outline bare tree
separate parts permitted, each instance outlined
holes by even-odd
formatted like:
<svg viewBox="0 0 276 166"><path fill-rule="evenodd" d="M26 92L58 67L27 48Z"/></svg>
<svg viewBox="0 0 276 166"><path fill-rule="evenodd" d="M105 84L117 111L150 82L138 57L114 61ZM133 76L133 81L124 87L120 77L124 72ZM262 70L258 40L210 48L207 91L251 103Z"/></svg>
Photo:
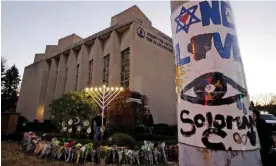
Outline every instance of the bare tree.
<svg viewBox="0 0 276 166"><path fill-rule="evenodd" d="M268 106L272 104L272 105L275 104L276 104L276 94L270 93L265 93L267 94L263 94L255 95L250 97L251 101L253 101L255 105L266 106Z"/></svg>
<svg viewBox="0 0 276 166"><path fill-rule="evenodd" d="M270 103L268 104L272 105L276 105L276 95L273 95L271 98Z"/></svg>
<svg viewBox="0 0 276 166"><path fill-rule="evenodd" d="M250 97L251 101L255 101L254 102L255 107L253 108L256 108L260 110L264 110L269 112L270 113L275 115L276 117L276 94L271 93L268 93L264 94L257 95Z"/></svg>
<svg viewBox="0 0 276 166"><path fill-rule="evenodd" d="M273 96L273 94L272 93L269 93L265 94L261 94L260 97L260 103L264 106L269 106L272 98Z"/></svg>

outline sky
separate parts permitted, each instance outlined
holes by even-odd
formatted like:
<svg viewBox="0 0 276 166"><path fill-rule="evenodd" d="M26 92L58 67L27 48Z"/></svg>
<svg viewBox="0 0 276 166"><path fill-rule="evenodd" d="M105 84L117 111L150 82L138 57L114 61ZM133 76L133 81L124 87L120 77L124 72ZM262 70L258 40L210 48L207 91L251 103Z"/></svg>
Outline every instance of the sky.
<svg viewBox="0 0 276 166"><path fill-rule="evenodd" d="M8 67L14 64L19 68L20 75L23 77L24 67L32 63L36 53L44 53L46 45L57 45L58 39L74 33L84 38L94 34L110 26L110 18L135 4L139 7L152 22L153 26L171 37L170 5L170 1L153 2L147 1L101 2L94 1L86 2L39 2L32 1L28 2L1 2L1 56L6 58ZM276 93L276 56L275 52L276 44L276 15L274 11L276 7L276 2L270 1L265 2L259 1L231 1L234 14L237 33L247 81L248 90L250 95L269 93Z"/></svg>

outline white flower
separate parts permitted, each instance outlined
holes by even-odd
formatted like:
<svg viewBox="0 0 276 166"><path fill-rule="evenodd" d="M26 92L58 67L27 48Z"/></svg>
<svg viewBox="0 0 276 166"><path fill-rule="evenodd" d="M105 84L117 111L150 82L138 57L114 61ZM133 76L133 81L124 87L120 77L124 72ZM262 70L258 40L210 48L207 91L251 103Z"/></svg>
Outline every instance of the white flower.
<svg viewBox="0 0 276 166"><path fill-rule="evenodd" d="M70 120L69 118L68 125L72 125L73 124L73 120L71 118Z"/></svg>
<svg viewBox="0 0 276 166"><path fill-rule="evenodd" d="M91 133L91 128L89 127L88 126L87 131L88 134Z"/></svg>
<svg viewBox="0 0 276 166"><path fill-rule="evenodd" d="M62 121L62 127L64 127L66 123L65 121Z"/></svg>
<svg viewBox="0 0 276 166"><path fill-rule="evenodd" d="M66 131L67 129L67 127L65 125L62 130L62 131Z"/></svg>
<svg viewBox="0 0 276 166"><path fill-rule="evenodd" d="M83 123L83 124L85 127L89 126L89 121L88 120L84 120Z"/></svg>
<svg viewBox="0 0 276 166"><path fill-rule="evenodd" d="M70 134L72 132L72 128L69 128L68 131Z"/></svg>
<svg viewBox="0 0 276 166"><path fill-rule="evenodd" d="M77 126L77 131L80 132L81 130L81 126Z"/></svg>

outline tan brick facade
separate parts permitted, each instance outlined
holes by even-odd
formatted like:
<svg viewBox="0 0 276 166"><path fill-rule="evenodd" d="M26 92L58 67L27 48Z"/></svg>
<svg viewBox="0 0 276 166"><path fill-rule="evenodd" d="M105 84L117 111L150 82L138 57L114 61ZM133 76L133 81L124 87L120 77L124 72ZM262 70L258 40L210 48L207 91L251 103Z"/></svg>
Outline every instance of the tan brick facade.
<svg viewBox="0 0 276 166"><path fill-rule="evenodd" d="M122 52L129 50L129 79L128 81L130 90L137 91L149 97L149 107L156 123L176 124L176 105L174 56L172 50L172 42L170 38L151 26L151 22L140 10L137 6L133 6L125 11L113 17L111 21L111 27L84 39L74 34L60 39L57 46L50 45L46 47L45 53L35 55L34 63L25 67L19 99L17 108L17 112L22 112L22 115L31 120L37 119L41 121L49 118L49 108L47 107L53 99L57 98L69 91L81 90L89 86L99 86L103 85L104 56L109 55L108 76L108 86L121 86L122 68Z"/></svg>

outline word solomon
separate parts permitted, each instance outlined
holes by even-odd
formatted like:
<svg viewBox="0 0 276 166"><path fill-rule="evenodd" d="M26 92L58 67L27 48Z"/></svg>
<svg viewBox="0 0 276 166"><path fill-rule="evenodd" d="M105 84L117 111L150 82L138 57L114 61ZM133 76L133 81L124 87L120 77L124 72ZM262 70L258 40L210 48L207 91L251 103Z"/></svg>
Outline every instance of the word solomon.
<svg viewBox="0 0 276 166"><path fill-rule="evenodd" d="M197 129L206 127L205 123L206 125L207 123L207 128L204 132L203 130L202 139L202 143L208 148L216 150L226 150L226 148L222 142L218 142L214 143L209 141L209 138L212 134L221 137L222 139L226 137L227 133L222 129L225 129L232 130L233 126L239 131L240 130L244 130L248 129L247 133L241 137L236 131L233 135L234 142L239 144L243 142L245 145L247 142L247 138L249 138L250 144L253 146L257 145L256 144L256 133L253 129L253 126L255 126L252 116L241 116L243 117L236 116L238 117L227 116L226 119L223 115L219 114L216 114L213 120L213 116L211 112L207 112L205 116L201 114L199 114L195 115L193 119L185 118L185 115L189 115L190 112L187 110L182 110L180 114L180 119L182 123L187 124L191 126L191 130L187 131L184 131L183 128L180 128L180 131L183 137L190 137L195 134ZM231 146L230 148L229 146L228 150L232 150Z"/></svg>

